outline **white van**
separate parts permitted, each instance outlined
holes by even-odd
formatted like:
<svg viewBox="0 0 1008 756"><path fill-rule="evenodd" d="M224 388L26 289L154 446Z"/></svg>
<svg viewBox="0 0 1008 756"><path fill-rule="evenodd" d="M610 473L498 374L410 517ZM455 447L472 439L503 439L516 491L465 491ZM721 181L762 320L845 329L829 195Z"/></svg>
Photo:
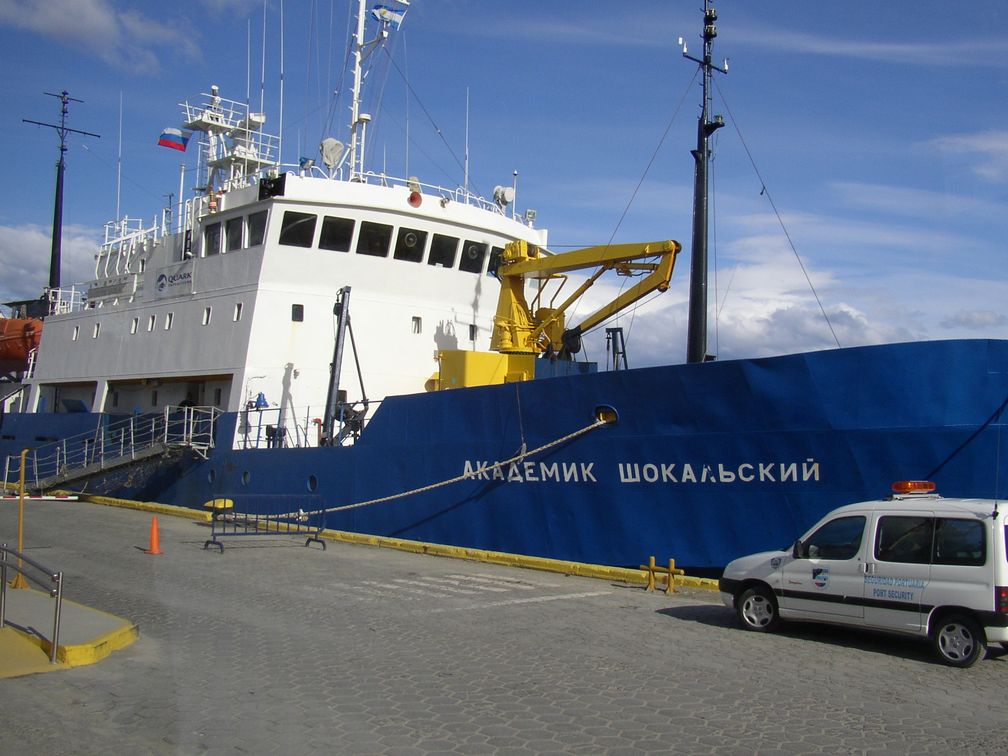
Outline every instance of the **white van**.
<svg viewBox="0 0 1008 756"><path fill-rule="evenodd" d="M764 632L773 630L784 619L834 623L929 637L941 661L956 667L969 667L985 655L987 642L1008 646L1008 502L975 499L946 499L935 494L933 482L903 481L893 485L892 498L843 506L827 515L787 550L756 554L735 560L726 567L719 584L723 602L735 610L744 628Z"/></svg>

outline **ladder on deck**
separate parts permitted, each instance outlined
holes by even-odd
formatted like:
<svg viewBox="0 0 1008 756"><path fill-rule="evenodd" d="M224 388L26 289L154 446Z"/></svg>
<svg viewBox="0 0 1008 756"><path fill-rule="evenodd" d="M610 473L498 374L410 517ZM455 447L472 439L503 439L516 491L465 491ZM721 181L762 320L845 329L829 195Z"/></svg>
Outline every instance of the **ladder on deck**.
<svg viewBox="0 0 1008 756"><path fill-rule="evenodd" d="M26 489L36 491L45 490L106 471L160 456L166 456L175 451L188 449L205 458L213 445L214 431L219 411L216 407L167 407L163 413L133 416L117 422L99 425L94 432L77 435L46 444L29 451L25 458L24 472ZM5 487L19 484L21 472L20 455L11 455L6 458L4 478Z"/></svg>

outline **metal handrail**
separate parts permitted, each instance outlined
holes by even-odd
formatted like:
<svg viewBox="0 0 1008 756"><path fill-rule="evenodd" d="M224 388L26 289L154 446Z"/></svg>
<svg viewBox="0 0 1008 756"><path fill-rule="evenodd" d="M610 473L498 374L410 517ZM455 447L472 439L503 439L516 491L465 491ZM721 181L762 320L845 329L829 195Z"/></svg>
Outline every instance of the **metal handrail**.
<svg viewBox="0 0 1008 756"><path fill-rule="evenodd" d="M100 425L93 431L40 446L30 452L30 459L26 463L26 472L33 486L38 486L40 482L73 470L78 470L96 464L103 470L112 460L108 457L114 454L119 458L136 459L139 452L162 445L206 449L214 447L213 428L220 411L211 407L167 407L164 412L155 415L135 416L104 427ZM20 472L20 463L14 464L15 455L11 455L5 466L5 482Z"/></svg>
<svg viewBox="0 0 1008 756"><path fill-rule="evenodd" d="M50 596L56 599L50 655L50 663L56 663L61 616L62 602L63 572L59 571L54 571L33 560L15 549L9 548L5 542L0 547L0 630L5 627L6 594L7 588L7 571L9 567L41 587L48 590ZM48 584L37 577L21 565L22 561L45 575L48 580ZM7 557L8 553L14 556L20 561L16 564L8 562Z"/></svg>

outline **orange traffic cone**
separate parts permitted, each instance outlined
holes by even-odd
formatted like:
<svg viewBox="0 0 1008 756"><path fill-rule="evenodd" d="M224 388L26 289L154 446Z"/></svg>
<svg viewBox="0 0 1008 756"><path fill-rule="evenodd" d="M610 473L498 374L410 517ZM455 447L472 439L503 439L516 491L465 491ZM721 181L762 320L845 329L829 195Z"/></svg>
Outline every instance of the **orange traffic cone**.
<svg viewBox="0 0 1008 756"><path fill-rule="evenodd" d="M144 552L153 555L162 555L159 544L159 532L158 528L157 517L153 516L150 531L150 544L149 549Z"/></svg>

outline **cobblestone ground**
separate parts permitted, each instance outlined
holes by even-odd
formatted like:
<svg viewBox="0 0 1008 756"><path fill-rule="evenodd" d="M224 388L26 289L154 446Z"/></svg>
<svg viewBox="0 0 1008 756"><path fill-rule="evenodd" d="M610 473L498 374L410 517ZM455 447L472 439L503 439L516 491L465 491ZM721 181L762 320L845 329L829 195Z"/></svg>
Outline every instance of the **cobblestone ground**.
<svg viewBox="0 0 1008 756"><path fill-rule="evenodd" d="M1006 752L1008 656L996 651L970 671L938 666L924 644L874 634L805 625L767 636L743 632L713 594L701 592L671 596L604 582L333 543L324 552L293 538L232 539L223 554L202 549L207 526L169 517L159 517L162 556L145 555L151 515L93 505L44 502L27 505L27 553L65 573L67 598L137 621L141 639L94 666L0 681L0 730L5 754L160 753L534 754L565 753L941 752ZM0 505L0 538L16 538L15 507Z"/></svg>

